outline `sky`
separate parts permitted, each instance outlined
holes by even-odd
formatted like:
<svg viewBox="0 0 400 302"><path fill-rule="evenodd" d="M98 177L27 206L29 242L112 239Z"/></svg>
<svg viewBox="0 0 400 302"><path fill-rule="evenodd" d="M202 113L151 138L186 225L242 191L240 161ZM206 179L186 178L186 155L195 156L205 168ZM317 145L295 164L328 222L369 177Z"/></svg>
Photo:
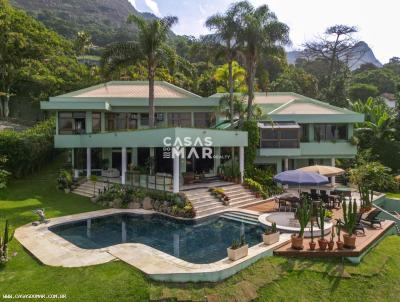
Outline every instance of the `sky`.
<svg viewBox="0 0 400 302"><path fill-rule="evenodd" d="M343 24L357 26L359 31L355 37L364 41L370 46L378 60L385 64L391 57L400 56L400 40L398 36L399 25L398 16L400 9L400 1L395 0L290 0L249 0L255 6L267 4L277 16L279 20L287 24L290 28L290 35L292 43L291 49L299 49L304 42L322 34L327 27L337 24ZM138 11L145 12L150 12L160 17L170 15L179 17L179 23L171 29L177 34L197 36L210 33L204 25L205 20L211 15L224 12L234 1L224 0L129 0Z"/></svg>

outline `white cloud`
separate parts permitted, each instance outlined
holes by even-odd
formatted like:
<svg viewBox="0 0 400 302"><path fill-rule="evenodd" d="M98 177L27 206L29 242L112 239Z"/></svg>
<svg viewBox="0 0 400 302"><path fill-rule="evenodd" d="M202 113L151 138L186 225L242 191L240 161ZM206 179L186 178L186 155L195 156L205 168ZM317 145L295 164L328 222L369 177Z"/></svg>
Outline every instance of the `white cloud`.
<svg viewBox="0 0 400 302"><path fill-rule="evenodd" d="M157 2L154 0L145 0L145 3L146 5L156 16L161 17L161 13L158 6Z"/></svg>

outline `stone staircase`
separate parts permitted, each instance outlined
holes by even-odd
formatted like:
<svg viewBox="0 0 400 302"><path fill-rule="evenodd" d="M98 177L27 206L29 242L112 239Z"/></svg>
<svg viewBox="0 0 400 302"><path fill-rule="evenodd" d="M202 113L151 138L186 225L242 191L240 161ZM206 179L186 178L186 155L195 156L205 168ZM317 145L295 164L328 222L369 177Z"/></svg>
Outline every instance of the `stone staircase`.
<svg viewBox="0 0 400 302"><path fill-rule="evenodd" d="M98 194L98 190L104 190L104 189L107 185L107 183L103 182L96 182L95 187L95 193L94 190L94 183L91 181L86 181L78 186L76 189L72 190L72 193L82 196L87 197L93 197L94 194L94 192L96 197Z"/></svg>
<svg viewBox="0 0 400 302"><path fill-rule="evenodd" d="M209 192L209 188L203 188L188 190L184 192L189 200L192 202L193 206L196 211L196 215L199 216L211 215L222 211L231 208L242 207L263 202L265 200L261 198L256 198L254 194L250 190L246 189L240 184L230 184L228 185L222 185L220 186L216 185L216 187L223 189L225 194L230 198L228 206L225 206L218 198L214 196Z"/></svg>
<svg viewBox="0 0 400 302"><path fill-rule="evenodd" d="M242 212L237 212L231 211L233 212L227 212L220 216L223 218L236 221L241 222L248 224L254 225L258 225L259 223L258 219L259 215L257 214L253 214Z"/></svg>

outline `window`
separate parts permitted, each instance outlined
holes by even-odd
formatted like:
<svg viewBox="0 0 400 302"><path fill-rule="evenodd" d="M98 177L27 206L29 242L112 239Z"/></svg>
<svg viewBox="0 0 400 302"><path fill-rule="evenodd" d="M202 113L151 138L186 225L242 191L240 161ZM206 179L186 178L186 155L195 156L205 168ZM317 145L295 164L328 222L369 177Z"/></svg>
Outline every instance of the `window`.
<svg viewBox="0 0 400 302"><path fill-rule="evenodd" d="M261 148L299 148L300 128L264 128L260 130L261 132Z"/></svg>
<svg viewBox="0 0 400 302"><path fill-rule="evenodd" d="M168 113L168 126L173 127L191 127L191 113L189 112L183 112L181 113Z"/></svg>
<svg viewBox="0 0 400 302"><path fill-rule="evenodd" d="M149 114L145 113L141 113L140 116L140 122L141 126L148 126L149 124Z"/></svg>
<svg viewBox="0 0 400 302"><path fill-rule="evenodd" d="M210 127L215 125L215 114L212 112L195 112L194 115L194 127L199 128L210 128Z"/></svg>
<svg viewBox="0 0 400 302"><path fill-rule="evenodd" d="M299 124L301 128L300 139L301 142L308 142L309 140L309 135L308 126L310 125L306 124Z"/></svg>
<svg viewBox="0 0 400 302"><path fill-rule="evenodd" d="M345 124L319 124L314 126L314 140L320 142L318 141L339 140L346 140L347 138L347 125Z"/></svg>
<svg viewBox="0 0 400 302"><path fill-rule="evenodd" d="M106 127L107 131L129 130L136 129L137 129L137 125L138 115L137 113L107 113L106 116Z"/></svg>
<svg viewBox="0 0 400 302"><path fill-rule="evenodd" d="M101 130L101 113L99 112L93 112L92 115L92 132L95 133L100 132Z"/></svg>
<svg viewBox="0 0 400 302"><path fill-rule="evenodd" d="M59 134L80 134L85 133L85 119L86 115L85 112L59 112L58 115L58 122Z"/></svg>

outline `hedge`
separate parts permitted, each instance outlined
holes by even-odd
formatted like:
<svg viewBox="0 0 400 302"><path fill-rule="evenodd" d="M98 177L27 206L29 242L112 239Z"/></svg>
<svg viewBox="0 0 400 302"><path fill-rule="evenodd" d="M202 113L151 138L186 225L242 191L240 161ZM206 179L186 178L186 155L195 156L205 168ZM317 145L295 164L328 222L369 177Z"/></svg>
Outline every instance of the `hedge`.
<svg viewBox="0 0 400 302"><path fill-rule="evenodd" d="M55 156L55 152L53 139L55 131L55 119L50 119L38 124L34 127L21 132L11 131L7 130L0 132L0 155L6 156L7 160L4 168L11 173L13 178L19 178L32 173L48 162Z"/></svg>

